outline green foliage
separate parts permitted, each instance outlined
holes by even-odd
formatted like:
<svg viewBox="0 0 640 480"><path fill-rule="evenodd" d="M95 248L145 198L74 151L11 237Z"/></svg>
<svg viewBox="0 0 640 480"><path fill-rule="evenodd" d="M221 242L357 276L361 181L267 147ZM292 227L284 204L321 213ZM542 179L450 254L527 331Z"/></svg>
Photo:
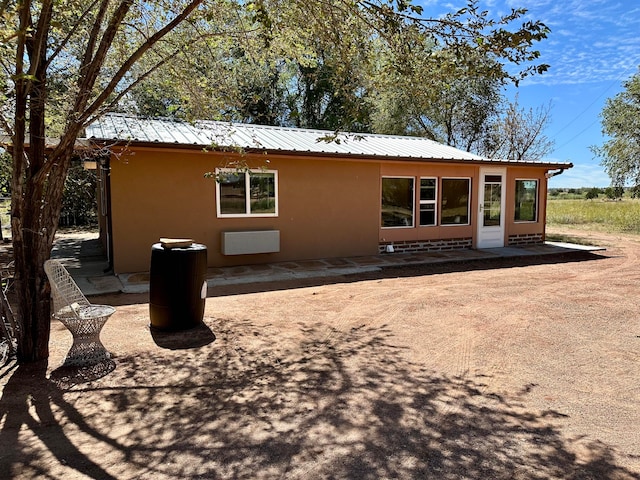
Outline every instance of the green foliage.
<svg viewBox="0 0 640 480"><path fill-rule="evenodd" d="M608 199L613 200L621 200L624 194L624 189L623 187L618 185L619 186L615 186L607 187L605 190L605 194Z"/></svg>
<svg viewBox="0 0 640 480"><path fill-rule="evenodd" d="M7 152L3 150L0 150L0 197L5 197L10 196L11 192L11 184L12 170L11 163L12 165L11 155Z"/></svg>
<svg viewBox="0 0 640 480"><path fill-rule="evenodd" d="M547 214L547 224L552 225L572 226L583 228L589 228L610 231L640 234L640 200L632 199L624 199L620 201L609 201L587 202L581 199L565 200L550 199L548 203Z"/></svg>
<svg viewBox="0 0 640 480"><path fill-rule="evenodd" d="M585 193L585 199L590 200L597 199L601 190L595 187L590 189Z"/></svg>
<svg viewBox="0 0 640 480"><path fill-rule="evenodd" d="M539 54L532 46L547 37L548 29L540 22L517 23L527 12L521 8L499 18L491 18L472 1L465 8L441 18L425 19L418 16L421 8L406 0L383 2L336 2L257 0L245 4L231 1L216 3L216 13L198 24L205 37L201 43L187 46L173 55L168 68L154 72L126 98L134 102L120 105L125 109L135 106L138 113L192 119L215 119L338 130L422 135L470 150L486 134L491 121L497 119L502 99L501 90L505 83L544 71L547 66L528 67L517 73L508 64L536 62ZM141 71L148 69L144 61L136 67Z"/></svg>
<svg viewBox="0 0 640 480"><path fill-rule="evenodd" d="M624 83L624 90L612 98L608 99L601 113L602 130L604 134L610 138L601 146L592 146L591 148L595 155L601 158L602 163L614 186L623 186L629 184L640 187L640 71L629 80Z"/></svg>
<svg viewBox="0 0 640 480"><path fill-rule="evenodd" d="M579 199L596 199L605 194L605 189L596 187L589 188L551 188L547 191L550 198L562 200Z"/></svg>
<svg viewBox="0 0 640 480"><path fill-rule="evenodd" d="M97 222L97 203L96 196L97 180L94 171L84 169L83 165L79 162L71 167L65 182L63 197L63 202L59 226L82 226L95 225Z"/></svg>
<svg viewBox="0 0 640 480"><path fill-rule="evenodd" d="M61 213L65 180L74 157L76 141L85 126L106 110L113 109L133 88L167 63L175 52L203 37L196 25L206 17L203 7L206 0L147 0L143 1L129 0L84 2L76 0L59 0L52 2L26 0L18 2L0 2L0 12L9 27L0 31L0 61L2 95L0 99L0 127L12 138L12 198L11 211L13 252L15 265L16 313L19 322L17 356L19 363L45 360L49 353L50 310L49 291L43 265L50 254ZM49 137L59 140L50 149L45 142ZM147 68L135 71L132 67L143 61ZM69 217L81 214L72 208Z"/></svg>

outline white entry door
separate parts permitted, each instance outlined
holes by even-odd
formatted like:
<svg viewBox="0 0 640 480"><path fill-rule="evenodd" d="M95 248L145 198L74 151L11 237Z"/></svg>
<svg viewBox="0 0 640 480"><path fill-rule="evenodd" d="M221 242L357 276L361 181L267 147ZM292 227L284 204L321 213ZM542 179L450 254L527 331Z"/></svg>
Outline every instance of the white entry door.
<svg viewBox="0 0 640 480"><path fill-rule="evenodd" d="M505 195L504 188L506 176L506 169L496 168L480 168L479 207L477 248L495 248L504 246L505 220L504 216L505 212Z"/></svg>

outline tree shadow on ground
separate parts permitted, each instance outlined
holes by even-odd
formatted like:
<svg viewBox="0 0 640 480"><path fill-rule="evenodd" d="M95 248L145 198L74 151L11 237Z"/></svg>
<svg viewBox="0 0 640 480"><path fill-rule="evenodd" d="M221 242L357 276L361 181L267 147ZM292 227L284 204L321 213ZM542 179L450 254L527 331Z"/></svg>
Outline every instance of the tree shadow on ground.
<svg viewBox="0 0 640 480"><path fill-rule="evenodd" d="M55 413L56 406L64 403L63 392L56 383L46 379L47 362L39 362L31 364L7 366L9 380L4 386L0 403L0 418L2 422L0 433L0 470L10 478L57 478L49 469L48 462L40 461L42 447L31 441L24 442L22 431L27 430L41 443L50 458L62 464L74 471L83 473L91 478L115 479L94 460L83 454L74 440L65 429L65 422L61 422ZM80 378L96 378L86 370L82 373L76 368L60 375L65 378L71 378L73 383L78 382ZM81 412L71 410L67 421L82 423ZM100 432L88 430L96 438L100 438ZM23 465L16 469L16 464Z"/></svg>
<svg viewBox="0 0 640 480"><path fill-rule="evenodd" d="M335 478L538 479L639 479L640 475L617 464L614 449L596 441L566 438L561 431L567 415L554 411L530 411L523 406L531 385L509 396L490 391L480 377L451 377L427 370L405 358L404 349L394 344L390 330L363 326L341 330L324 326L292 325L285 333L273 326L235 319L208 319L217 341L189 351L164 349L117 358L118 367L108 376L85 384L62 386L41 376L27 382L27 370L17 369L6 384L0 404L4 422L0 434L0 446L11 454L0 457L0 470L28 476L49 475L55 469L65 474L80 472L95 478Z"/></svg>

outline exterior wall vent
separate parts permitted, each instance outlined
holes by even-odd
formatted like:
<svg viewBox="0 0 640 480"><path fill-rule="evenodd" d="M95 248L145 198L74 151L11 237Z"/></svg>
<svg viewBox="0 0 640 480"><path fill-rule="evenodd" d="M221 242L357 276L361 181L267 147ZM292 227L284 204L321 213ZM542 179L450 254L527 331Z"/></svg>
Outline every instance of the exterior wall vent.
<svg viewBox="0 0 640 480"><path fill-rule="evenodd" d="M280 251L280 230L265 230L263 231L246 231L222 232L221 247L223 255L238 255L253 254L276 253Z"/></svg>

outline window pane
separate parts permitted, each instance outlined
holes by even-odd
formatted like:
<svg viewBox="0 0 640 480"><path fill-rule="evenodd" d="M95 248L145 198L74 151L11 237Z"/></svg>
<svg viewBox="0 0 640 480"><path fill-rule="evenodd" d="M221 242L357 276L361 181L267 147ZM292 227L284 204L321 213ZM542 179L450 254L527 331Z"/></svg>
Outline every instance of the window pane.
<svg viewBox="0 0 640 480"><path fill-rule="evenodd" d="M250 194L250 213L254 214L267 213L275 213L276 200L275 197L275 175L272 173L250 173L250 180L251 187Z"/></svg>
<svg viewBox="0 0 640 480"><path fill-rule="evenodd" d="M469 199L470 183L469 179L442 179L441 204L442 225L465 224L469 224Z"/></svg>
<svg viewBox="0 0 640 480"><path fill-rule="evenodd" d="M420 181L420 201L432 201L436 199L436 178L422 178Z"/></svg>
<svg viewBox="0 0 640 480"><path fill-rule="evenodd" d="M382 185L381 226L387 227L413 226L413 216L414 182L412 178L382 178Z"/></svg>
<svg viewBox="0 0 640 480"><path fill-rule="evenodd" d="M516 194L515 217L515 221L537 221L537 180L516 180Z"/></svg>
<svg viewBox="0 0 640 480"><path fill-rule="evenodd" d="M219 186L220 194L220 210L221 214L246 214L246 198L245 175L242 173L225 173L220 176L220 182Z"/></svg>
<svg viewBox="0 0 640 480"><path fill-rule="evenodd" d="M431 226L436 225L435 204L424 204L420 206L420 226Z"/></svg>
<svg viewBox="0 0 640 480"><path fill-rule="evenodd" d="M501 185L493 183L494 184L485 184L484 189L483 224L485 226L500 226L501 220Z"/></svg>

